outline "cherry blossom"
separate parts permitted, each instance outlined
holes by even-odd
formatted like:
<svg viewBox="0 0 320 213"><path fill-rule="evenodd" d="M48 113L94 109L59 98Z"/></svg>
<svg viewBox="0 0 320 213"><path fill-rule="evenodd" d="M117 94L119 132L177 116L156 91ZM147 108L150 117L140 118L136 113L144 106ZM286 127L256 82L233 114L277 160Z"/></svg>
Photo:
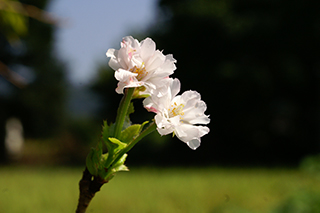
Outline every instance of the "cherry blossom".
<svg viewBox="0 0 320 213"><path fill-rule="evenodd" d="M178 137L182 141L186 143L190 148L194 150L200 146L201 139L200 138L209 132L209 127L198 125L199 124L208 124L210 121L209 116L204 114L207 108L205 102L201 100L201 96L198 92L189 90L185 92L181 95L177 95L180 89L180 83L178 79L170 79L167 80L167 93L154 94L145 99L143 103L145 108L149 111L156 113L155 118L154 117L157 126L157 130L160 135L166 135L172 133Z"/></svg>
<svg viewBox="0 0 320 213"><path fill-rule="evenodd" d="M154 90L159 86L159 82L173 73L176 68L175 63L176 61L171 54L165 55L161 52L163 51L156 50L156 46L155 42L151 38L147 38L140 42L136 39L131 36L126 36L128 37L124 37L121 43L121 47L119 50L113 49L109 49L106 54L110 58L109 65L111 68L115 70L115 78L119 81L116 90L117 93L122 94L124 88L135 87L145 87L147 92Z"/></svg>

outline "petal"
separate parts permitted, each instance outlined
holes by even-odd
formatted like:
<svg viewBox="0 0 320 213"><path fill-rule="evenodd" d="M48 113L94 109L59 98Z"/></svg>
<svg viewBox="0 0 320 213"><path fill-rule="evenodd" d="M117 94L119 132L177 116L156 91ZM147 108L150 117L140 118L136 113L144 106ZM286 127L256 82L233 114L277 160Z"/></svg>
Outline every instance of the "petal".
<svg viewBox="0 0 320 213"><path fill-rule="evenodd" d="M176 70L176 67L174 63L177 61L174 59L173 59L172 55L167 55L164 57L166 57L163 63L156 71L157 75L160 76L165 77L163 76L168 76L172 74L173 74L174 70Z"/></svg>
<svg viewBox="0 0 320 213"><path fill-rule="evenodd" d="M201 99L201 97L199 93L195 91L189 90L190 91L185 91L181 96L182 100L186 105L187 103L188 102L192 100L192 101L196 101ZM194 105L193 103L195 102L191 102L188 104ZM188 107L188 105L184 106L187 107Z"/></svg>
<svg viewBox="0 0 320 213"><path fill-rule="evenodd" d="M128 36L124 37L121 43L121 47L128 47L134 49L135 49L139 48L140 44L137 39L135 39L131 36Z"/></svg>
<svg viewBox="0 0 320 213"><path fill-rule="evenodd" d="M140 54L140 55L143 60L144 61L150 60L148 59L154 54L156 46L155 42L151 39L149 38L144 39L141 43Z"/></svg>
<svg viewBox="0 0 320 213"><path fill-rule="evenodd" d="M185 135L181 135L177 134L177 137L182 141L188 144L189 146L188 142L192 141L193 140L198 140L200 144L200 138L209 132L209 128L208 127L200 126L196 126L188 124L183 124L179 126L180 130L178 131L182 131L187 134ZM192 142L192 143L193 144L195 141Z"/></svg>
<svg viewBox="0 0 320 213"><path fill-rule="evenodd" d="M115 75L114 73L116 79L121 82L126 82L130 80L131 78L135 78L138 74L130 72L130 71L122 69L117 69L119 70L115 71Z"/></svg>
<svg viewBox="0 0 320 213"><path fill-rule="evenodd" d="M208 127L204 126L197 126L199 131L199 137L201 137L209 133L210 131L210 129Z"/></svg>
<svg viewBox="0 0 320 213"><path fill-rule="evenodd" d="M115 52L118 51L112 48L111 48L107 50L106 55L108 57L112 57L110 58L116 57L116 56Z"/></svg>
<svg viewBox="0 0 320 213"><path fill-rule="evenodd" d="M176 127L175 132L178 138L184 142L186 143L187 142L193 139L198 138L199 133L199 129L198 131L197 126L195 126L188 124L183 124L181 125Z"/></svg>
<svg viewBox="0 0 320 213"><path fill-rule="evenodd" d="M196 101L196 102L193 107L192 107L191 103L189 106L189 102L193 101L192 100L187 103L188 106L184 108L184 112L183 119L184 120L192 124L208 124L210 121L209 116L205 115L204 112L206 110L206 106L205 102L201 101Z"/></svg>
<svg viewBox="0 0 320 213"><path fill-rule="evenodd" d="M181 84L179 80L180 79L175 78L174 80L173 78L171 85L170 84L171 92L172 97L174 97L178 94L180 90Z"/></svg>
<svg viewBox="0 0 320 213"><path fill-rule="evenodd" d="M156 51L154 51L152 57L151 57L147 60L143 60L147 63L145 65L148 70L154 70L160 67L165 61L165 56L158 50ZM142 55L141 57L143 58Z"/></svg>
<svg viewBox="0 0 320 213"><path fill-rule="evenodd" d="M196 139L194 139L188 142L187 143L187 144L191 149L196 150L200 145L200 140Z"/></svg>
<svg viewBox="0 0 320 213"><path fill-rule="evenodd" d="M117 59L118 62L120 67L123 69L125 69L129 70L131 68L130 65L130 59L128 55L127 50L125 48L121 48L118 52Z"/></svg>
<svg viewBox="0 0 320 213"><path fill-rule="evenodd" d="M110 57L109 64L108 62L109 66L114 70L118 70L117 69L121 68L121 66L118 61L117 59L118 51L119 50L112 49L108 49L108 50L106 54L107 57Z"/></svg>
<svg viewBox="0 0 320 213"><path fill-rule="evenodd" d="M185 119L184 117L183 120L186 120L188 123L193 124L206 124L210 123L210 118L207 117L209 116L204 115L203 116L199 116L191 119L189 118Z"/></svg>
<svg viewBox="0 0 320 213"><path fill-rule="evenodd" d="M143 102L143 106L149 111L157 113L158 112L157 107L157 105L153 102L151 97L148 97L144 99Z"/></svg>
<svg viewBox="0 0 320 213"><path fill-rule="evenodd" d="M163 117L159 112L155 117L155 121L157 125L157 130L161 136L166 135L172 133L174 129L173 129L171 124L169 123L165 117Z"/></svg>
<svg viewBox="0 0 320 213"><path fill-rule="evenodd" d="M123 90L126 85L126 84L122 82L118 82L117 87L115 91L119 94L123 94L124 93Z"/></svg>

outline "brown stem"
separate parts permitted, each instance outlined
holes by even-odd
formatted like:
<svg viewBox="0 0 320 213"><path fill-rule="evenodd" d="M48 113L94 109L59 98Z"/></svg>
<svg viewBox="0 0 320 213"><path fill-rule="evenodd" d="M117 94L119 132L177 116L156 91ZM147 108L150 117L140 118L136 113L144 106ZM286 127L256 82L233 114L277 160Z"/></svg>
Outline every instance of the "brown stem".
<svg viewBox="0 0 320 213"><path fill-rule="evenodd" d="M82 179L80 180L79 184L79 188L80 192L78 204L76 211L76 213L85 213L88 206L90 202L95 195L95 193L99 191L103 184L107 183L108 182L99 177L94 177L96 176L91 175L87 168L86 168L83 173Z"/></svg>

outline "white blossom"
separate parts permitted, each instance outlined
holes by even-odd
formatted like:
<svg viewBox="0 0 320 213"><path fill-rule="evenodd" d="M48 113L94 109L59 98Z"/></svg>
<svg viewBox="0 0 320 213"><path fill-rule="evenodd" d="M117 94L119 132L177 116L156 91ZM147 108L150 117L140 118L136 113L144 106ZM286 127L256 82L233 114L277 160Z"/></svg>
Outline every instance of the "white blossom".
<svg viewBox="0 0 320 213"><path fill-rule="evenodd" d="M175 63L176 61L171 54L167 55L163 55L162 51L156 50L156 46L155 42L151 38L147 38L140 42L131 36L126 36L128 37L124 37L121 43L121 48L118 50L113 49L109 49L106 54L110 58L109 65L111 68L115 70L115 78L119 81L116 90L117 93L122 94L124 88L131 87L139 87L143 86L146 87L146 91L151 91L156 89L159 85L159 81L167 77L173 73L176 68Z"/></svg>
<svg viewBox="0 0 320 213"><path fill-rule="evenodd" d="M209 132L209 127L198 125L199 124L208 124L210 120L207 115L204 114L207 108L205 102L201 100L201 97L199 93L195 91L186 91L181 95L177 95L180 89L180 83L178 79L170 79L167 80L167 89L166 93L154 94L145 99L143 103L145 108L149 111L156 113L155 118L157 129L160 135L166 135L172 133L178 137L182 141L186 143L190 148L194 150L200 146L201 139L200 138Z"/></svg>

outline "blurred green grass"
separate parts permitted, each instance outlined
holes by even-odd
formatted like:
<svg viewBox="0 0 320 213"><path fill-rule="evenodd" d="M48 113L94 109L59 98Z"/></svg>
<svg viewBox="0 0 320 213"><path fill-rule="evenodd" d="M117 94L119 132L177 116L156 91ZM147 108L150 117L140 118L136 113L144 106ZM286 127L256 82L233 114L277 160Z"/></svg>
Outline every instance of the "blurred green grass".
<svg viewBox="0 0 320 213"><path fill-rule="evenodd" d="M130 172L119 173L97 193L89 207L87 212L124 212L128 213L135 212L143 213L148 212L162 213L191 212L271 212L293 195L308 191L316 193L320 192L320 184L319 177L298 170L288 169L259 169L205 168L131 168ZM0 212L20 213L39 212L74 212L77 204L78 194L78 183L82 174L82 169L77 168L15 167L0 167Z"/></svg>

